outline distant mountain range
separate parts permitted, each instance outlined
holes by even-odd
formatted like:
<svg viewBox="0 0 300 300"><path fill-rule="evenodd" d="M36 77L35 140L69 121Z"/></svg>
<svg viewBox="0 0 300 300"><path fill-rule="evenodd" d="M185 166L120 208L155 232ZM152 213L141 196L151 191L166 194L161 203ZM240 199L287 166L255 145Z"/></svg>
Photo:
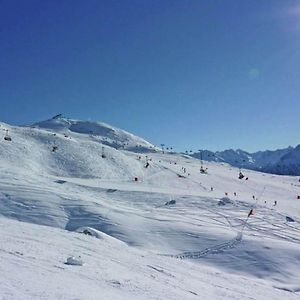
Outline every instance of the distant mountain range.
<svg viewBox="0 0 300 300"><path fill-rule="evenodd" d="M213 152L208 150L204 150L200 152L195 153L191 155L196 158L206 160L206 161L225 162L236 167L250 169L270 173L284 175L292 175L296 176L300 175L300 144L295 147L288 147L288 148L271 151L268 150L251 153L238 149L238 150L229 149L229 150Z"/></svg>

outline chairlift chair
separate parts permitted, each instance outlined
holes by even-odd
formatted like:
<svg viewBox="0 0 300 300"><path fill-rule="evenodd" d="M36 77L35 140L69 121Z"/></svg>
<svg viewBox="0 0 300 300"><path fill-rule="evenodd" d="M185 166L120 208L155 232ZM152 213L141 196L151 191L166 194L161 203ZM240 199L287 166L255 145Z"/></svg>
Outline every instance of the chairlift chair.
<svg viewBox="0 0 300 300"><path fill-rule="evenodd" d="M102 147L102 152L101 156L102 158L106 158L105 152L104 151L104 147Z"/></svg>
<svg viewBox="0 0 300 300"><path fill-rule="evenodd" d="M244 176L240 170L239 175L239 177L237 178L242 179L244 178Z"/></svg>
<svg viewBox="0 0 300 300"><path fill-rule="evenodd" d="M200 173L203 174L207 174L207 167L205 170L203 166L201 166L200 169Z"/></svg>
<svg viewBox="0 0 300 300"><path fill-rule="evenodd" d="M6 141L12 141L12 140L8 133L8 130L6 130L6 133L4 139Z"/></svg>

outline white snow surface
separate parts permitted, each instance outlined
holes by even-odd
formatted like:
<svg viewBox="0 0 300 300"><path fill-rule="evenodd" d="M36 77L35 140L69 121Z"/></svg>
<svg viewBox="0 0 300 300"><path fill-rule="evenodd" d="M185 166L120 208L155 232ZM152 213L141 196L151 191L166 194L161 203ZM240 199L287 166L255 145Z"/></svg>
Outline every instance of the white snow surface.
<svg viewBox="0 0 300 300"><path fill-rule="evenodd" d="M80 121L60 118L22 127L0 123L0 271L0 299L300 299L300 221L300 184L297 177L272 175L253 171L245 171L246 180L238 180L238 169L224 163L204 162L209 174L199 174L200 164L198 160L188 156L171 153L162 154L150 143L129 133L105 124ZM73 266L65 264L69 257L80 258L84 265ZM12 141L4 141L5 129L9 129ZM176 200L175 205L163 205L170 200ZM246 222L248 213L252 207L254 212ZM295 222L288 222L286 217L292 218ZM104 146L105 158L101 157ZM148 159L149 167L144 168Z"/></svg>

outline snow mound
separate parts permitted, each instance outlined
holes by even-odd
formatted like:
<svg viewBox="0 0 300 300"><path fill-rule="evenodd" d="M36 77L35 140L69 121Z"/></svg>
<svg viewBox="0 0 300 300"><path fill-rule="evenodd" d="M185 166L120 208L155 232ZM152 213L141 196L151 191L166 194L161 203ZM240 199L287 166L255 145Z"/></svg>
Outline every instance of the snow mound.
<svg viewBox="0 0 300 300"><path fill-rule="evenodd" d="M82 266L83 264L83 262L80 256L78 257L70 256L72 257L68 257L66 262L64 263L67 265Z"/></svg>
<svg viewBox="0 0 300 300"><path fill-rule="evenodd" d="M228 204L232 204L232 200L231 199L227 197L224 197L220 199L218 203L219 206L223 206Z"/></svg>
<svg viewBox="0 0 300 300"><path fill-rule="evenodd" d="M122 245L128 245L120 240L102 232L91 227L83 226L84 227L79 227L79 228L75 230L75 232L82 233L86 235L90 236L106 241L110 243L116 243Z"/></svg>
<svg viewBox="0 0 300 300"><path fill-rule="evenodd" d="M176 204L176 200L172 199L172 200L166 202L164 205L168 206L169 205L175 205Z"/></svg>

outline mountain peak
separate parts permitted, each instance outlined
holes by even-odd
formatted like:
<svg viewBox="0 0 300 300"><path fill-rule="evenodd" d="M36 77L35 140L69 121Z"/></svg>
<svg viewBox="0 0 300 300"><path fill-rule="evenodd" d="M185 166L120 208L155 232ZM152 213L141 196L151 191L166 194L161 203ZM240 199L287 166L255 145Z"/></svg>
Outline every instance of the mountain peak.
<svg viewBox="0 0 300 300"><path fill-rule="evenodd" d="M155 146L147 141L133 134L119 128L110 125L103 122L95 121L91 121L81 120L66 118L59 114L47 120L38 122L29 126L31 127L38 128L53 132L58 132L70 135L71 134L79 134L88 136L105 144L112 147L117 148L121 148L132 151L140 152L155 151L157 150Z"/></svg>

